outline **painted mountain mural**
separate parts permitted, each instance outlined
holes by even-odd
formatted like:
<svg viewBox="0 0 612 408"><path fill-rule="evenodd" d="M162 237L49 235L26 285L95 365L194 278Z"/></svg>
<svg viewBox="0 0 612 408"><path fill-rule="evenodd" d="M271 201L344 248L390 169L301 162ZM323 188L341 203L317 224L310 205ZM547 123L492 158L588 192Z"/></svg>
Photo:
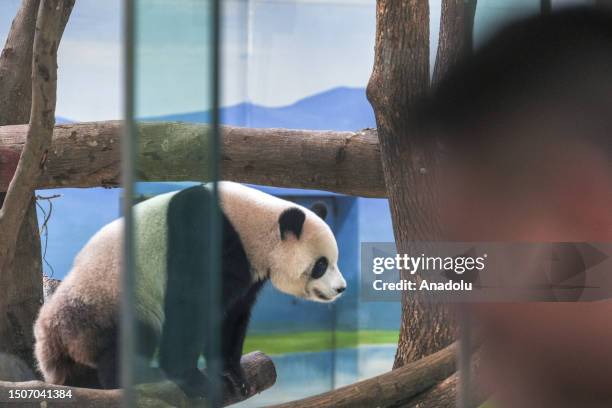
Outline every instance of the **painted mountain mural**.
<svg viewBox="0 0 612 408"><path fill-rule="evenodd" d="M221 121L225 124L237 126L263 128L282 128L299 129L353 131L375 126L375 118L371 107L362 88L352 88L340 87L302 99L295 103L284 107L266 107L249 103L243 103L221 109ZM156 117L151 120L166 120L203 123L209 122L210 117L209 112L194 112Z"/></svg>

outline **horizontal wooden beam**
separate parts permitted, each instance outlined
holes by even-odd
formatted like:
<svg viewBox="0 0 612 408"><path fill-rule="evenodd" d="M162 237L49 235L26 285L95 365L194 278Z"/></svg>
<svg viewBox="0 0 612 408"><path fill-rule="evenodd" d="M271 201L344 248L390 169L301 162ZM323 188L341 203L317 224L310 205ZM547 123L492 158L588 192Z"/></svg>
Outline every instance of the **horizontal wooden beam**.
<svg viewBox="0 0 612 408"><path fill-rule="evenodd" d="M369 197L385 197L385 190L377 134L373 129L349 132L246 128L222 126L221 176L225 180L272 186L323 190L350 195ZM120 121L107 121L61 125L55 127L51 149L48 154L43 173L37 181L37 189L69 187L117 187L120 183L120 150L123 127ZM149 122L136 125L139 135L136 178L142 181L208 181L210 160L209 150L210 130L208 125L171 122ZM0 192L5 190L12 176L27 134L28 125L0 126Z"/></svg>

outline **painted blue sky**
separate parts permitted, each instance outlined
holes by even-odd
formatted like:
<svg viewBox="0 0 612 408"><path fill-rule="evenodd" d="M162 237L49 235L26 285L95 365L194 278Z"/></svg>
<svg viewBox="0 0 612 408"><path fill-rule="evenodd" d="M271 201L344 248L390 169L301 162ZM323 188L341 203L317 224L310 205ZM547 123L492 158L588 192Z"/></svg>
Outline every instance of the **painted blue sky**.
<svg viewBox="0 0 612 408"><path fill-rule="evenodd" d="M225 0L223 20L223 105L232 105L246 101L266 106L282 106L335 87L364 87L369 77L373 59L375 16L375 0ZM141 0L139 57L140 55L139 114L151 116L203 110L207 107L205 78L207 74L206 0ZM121 8L122 0L78 0L60 46L59 63L58 115L80 121L121 118ZM517 14L537 11L539 0L479 0L476 21L476 43L501 21ZM0 5L0 37L5 38L20 0L1 0ZM436 50L439 22L440 0L431 0L431 49ZM555 4L577 3L577 0L556 0Z"/></svg>
<svg viewBox="0 0 612 408"><path fill-rule="evenodd" d="M119 58L121 54L120 17L117 12L121 0L77 0L75 7L59 49L59 58L58 95L57 112L60 116L82 120L94 120L110 118L119 118L121 113L120 99L121 65ZM4 41L12 20L19 6L20 0L1 0L0 5L0 38Z"/></svg>
<svg viewBox="0 0 612 408"><path fill-rule="evenodd" d="M243 109L248 115L234 118L249 126L351 129L374 125L363 91L372 69L375 25L375 0L223 0L223 55L222 94L224 106L232 106L227 112ZM138 0L138 50L137 113L149 117L202 112L208 108L207 98L208 20L207 0ZM121 119L122 71L122 0L77 0L59 50L59 63L57 115L77 121ZM66 189L59 191L42 191L43 196L58 192L64 196L56 201L51 221L48 257L60 277L66 273L77 251L96 230L119 215L119 190L87 189ZM538 12L539 0L478 0L475 34L477 46L501 22L516 15ZM0 0L0 39L5 37L21 0ZM431 66L435 57L440 14L440 0L431 0ZM379 239L390 232L390 225L371 232ZM556 0L555 6L577 2L577 0Z"/></svg>

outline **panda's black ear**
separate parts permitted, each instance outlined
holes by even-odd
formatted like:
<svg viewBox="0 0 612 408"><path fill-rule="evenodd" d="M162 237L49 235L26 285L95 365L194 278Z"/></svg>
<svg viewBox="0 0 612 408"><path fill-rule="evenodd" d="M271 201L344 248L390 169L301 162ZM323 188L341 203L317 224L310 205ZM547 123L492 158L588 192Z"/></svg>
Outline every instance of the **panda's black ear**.
<svg viewBox="0 0 612 408"><path fill-rule="evenodd" d="M323 202L315 202L311 207L310 209L318 216L322 219L325 220L327 216L328 212L327 207Z"/></svg>
<svg viewBox="0 0 612 408"><path fill-rule="evenodd" d="M305 213L299 208L294 207L286 210L280 215L279 220L279 226L281 238L283 240L287 238L287 234L293 233L298 240L300 237L305 219Z"/></svg>

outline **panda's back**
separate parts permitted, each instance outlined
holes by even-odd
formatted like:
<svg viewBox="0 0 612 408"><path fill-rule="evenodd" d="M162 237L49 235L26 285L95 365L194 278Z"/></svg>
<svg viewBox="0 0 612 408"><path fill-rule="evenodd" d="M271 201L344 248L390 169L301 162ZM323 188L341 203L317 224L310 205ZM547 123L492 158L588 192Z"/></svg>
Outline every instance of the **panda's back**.
<svg viewBox="0 0 612 408"><path fill-rule="evenodd" d="M161 331L164 318L163 306L164 302L166 279L167 247L168 226L167 213L170 202L177 192L173 192L159 195L140 203L134 207L134 227L135 273L134 281L135 311L137 318L151 326L156 331Z"/></svg>
<svg viewBox="0 0 612 408"><path fill-rule="evenodd" d="M206 274L206 265L202 256L209 248L208 239L210 207L212 203L212 197L209 186L199 185L182 190L159 195L136 205L134 209L134 242L136 271L135 276L135 310L137 319L159 333L163 327L168 281L177 281L187 282L196 274ZM183 294L173 292L170 296L171 302Z"/></svg>
<svg viewBox="0 0 612 408"><path fill-rule="evenodd" d="M92 310L92 315L84 319L92 322L98 320L119 322L117 318L121 301L120 297L124 227L124 221L122 217L106 225L91 238L76 257L70 272L41 310L41 314L54 315L58 309L66 309L66 304L82 304L81 313ZM135 206L134 213L135 236L134 245L136 259L134 304L137 317L157 331L161 330L163 319L163 300L166 280L165 273L167 228L165 224L165 214L168 204L175 193L168 193L150 199Z"/></svg>
<svg viewBox="0 0 612 408"><path fill-rule="evenodd" d="M134 303L136 317L156 332L162 332L167 279L169 237L168 226L172 221L172 208L179 206L183 225L192 217L204 218L204 223L209 215L205 207L210 198L210 186L202 185L183 190L158 195L134 206L134 250L135 254ZM103 309L118 313L120 302L120 294L124 225L123 219L118 219L107 225L95 234L76 257L72 270L58 289L58 298L71 299L77 297L88 304L97 306L92 310ZM284 201L236 183L223 182L218 185L223 211L235 225L241 238L247 238L246 243L266 241L268 234L267 228L253 225L275 225L273 221L280 208L286 205Z"/></svg>
<svg viewBox="0 0 612 408"><path fill-rule="evenodd" d="M53 308L58 301L78 303L85 305L105 304L107 309L114 311L118 310L119 298L120 273L122 261L123 227L123 219L118 219L105 226L93 236L75 258L71 271L58 287L56 291L45 304L44 308ZM96 307L95 310L102 309Z"/></svg>

